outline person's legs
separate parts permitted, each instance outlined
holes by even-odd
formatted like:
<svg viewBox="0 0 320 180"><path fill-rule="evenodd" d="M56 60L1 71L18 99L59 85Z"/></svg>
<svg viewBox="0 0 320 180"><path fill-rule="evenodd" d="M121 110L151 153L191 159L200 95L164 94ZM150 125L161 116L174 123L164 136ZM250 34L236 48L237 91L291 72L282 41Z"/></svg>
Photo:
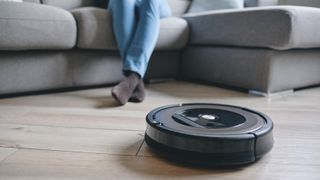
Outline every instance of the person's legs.
<svg viewBox="0 0 320 180"><path fill-rule="evenodd" d="M138 73L142 77L143 77L147 68L148 62L153 51L154 50L159 33L160 17L160 5L161 0L138 0L137 4L137 8L139 17L139 19L135 33L124 60L123 67L124 70L132 71Z"/></svg>
<svg viewBox="0 0 320 180"><path fill-rule="evenodd" d="M144 17L145 15L152 14L151 17L154 17L155 13L156 15L156 23L159 24L159 18L157 14L158 12L161 19L162 18L163 18L171 16L171 10L166 0L151 0L150 2L146 2L152 4L146 4L147 3L142 0L139 1L141 2L138 2L138 6L140 5L141 8L139 12L140 16L140 17ZM130 97L129 101L134 102L141 102L145 99L144 85L143 81L140 81L140 82L134 91L132 96ZM142 41L146 41L145 45L151 43L151 46L147 46L149 49L146 56L150 56L147 59L147 64L149 60L155 45L158 35L158 31L153 31L155 40L152 38L136 38ZM140 28L142 29L138 29L135 35L136 37L138 36L142 36L140 35L145 33L143 31L146 29ZM145 22L147 21L142 21L141 26L149 26ZM148 16L144 18L150 20L150 15L148 18ZM148 33L148 34L152 36L152 33ZM159 29L159 27L155 27L155 28ZM148 65L143 66L146 68L147 66ZM143 70L146 71L146 69ZM155 10L153 9L156 8Z"/></svg>
<svg viewBox="0 0 320 180"><path fill-rule="evenodd" d="M119 48L120 54L123 60L125 59L127 51L129 47L135 33L136 25L137 21L136 12L136 0L110 0L108 8L112 13L113 23L113 27ZM140 80L138 75L134 73L125 73L126 77L116 86L112 90L112 96L122 105L126 103L137 86Z"/></svg>
<svg viewBox="0 0 320 180"><path fill-rule="evenodd" d="M145 95L143 82L138 78L143 78L151 55L154 49L159 33L160 17L170 16L170 9L165 0L136 0L133 5L132 0L127 1L125 0L111 0L110 8L113 13L114 18L114 27L121 54L123 59L123 71L125 72L126 78L112 89L112 94L121 104L125 104L129 99L134 102L139 102L143 101ZM135 16L135 7L137 7L139 18L138 23L135 27L135 18L131 18ZM125 20L130 21L127 28L126 26ZM120 12L122 11L134 11L132 12ZM118 23L117 21L122 21L122 23ZM127 6L129 1L129 7Z"/></svg>
<svg viewBox="0 0 320 180"><path fill-rule="evenodd" d="M136 0L110 0L109 3L108 9L112 12L113 26L114 31L117 43L118 43L119 48L122 59L125 59L126 53L132 40L135 33L135 30L137 21L136 12L135 14L136 6Z"/></svg>

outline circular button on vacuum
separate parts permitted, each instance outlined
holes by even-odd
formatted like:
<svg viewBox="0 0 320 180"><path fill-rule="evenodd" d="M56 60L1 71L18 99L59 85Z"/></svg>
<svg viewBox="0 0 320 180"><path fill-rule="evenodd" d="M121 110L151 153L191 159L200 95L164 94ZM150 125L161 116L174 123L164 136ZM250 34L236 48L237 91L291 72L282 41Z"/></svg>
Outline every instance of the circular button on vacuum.
<svg viewBox="0 0 320 180"><path fill-rule="evenodd" d="M214 115L210 115L206 114L204 115L200 114L199 117L204 119L207 120L216 120L218 117Z"/></svg>
<svg viewBox="0 0 320 180"><path fill-rule="evenodd" d="M207 165L236 165L252 163L272 149L273 143L273 133L272 135L273 123L269 117L261 113L245 108L227 105L211 104L184 104L180 105L173 105L161 107L154 110L149 113L146 118L147 122L147 127L145 135L145 141L150 147L173 159L196 164Z"/></svg>

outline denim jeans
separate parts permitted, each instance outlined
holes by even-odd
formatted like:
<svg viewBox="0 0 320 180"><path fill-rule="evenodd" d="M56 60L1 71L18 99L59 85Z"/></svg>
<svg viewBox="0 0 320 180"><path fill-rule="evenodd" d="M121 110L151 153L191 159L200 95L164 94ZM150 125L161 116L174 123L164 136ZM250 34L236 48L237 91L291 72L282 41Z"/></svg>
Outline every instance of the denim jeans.
<svg viewBox="0 0 320 180"><path fill-rule="evenodd" d="M135 72L140 75L141 78L144 77L149 61L156 44L158 37L159 33L160 19L171 15L171 11L169 6L165 0L110 0L108 8L111 10L113 17L113 27L120 52L123 62L123 71L125 72L130 71Z"/></svg>

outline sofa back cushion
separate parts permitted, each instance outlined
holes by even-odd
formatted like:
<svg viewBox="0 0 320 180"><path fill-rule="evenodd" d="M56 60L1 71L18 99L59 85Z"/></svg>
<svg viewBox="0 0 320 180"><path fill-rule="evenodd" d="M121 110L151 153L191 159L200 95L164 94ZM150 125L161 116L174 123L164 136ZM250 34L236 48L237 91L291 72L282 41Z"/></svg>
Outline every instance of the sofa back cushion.
<svg viewBox="0 0 320 180"><path fill-rule="evenodd" d="M244 7L244 1L242 0L203 0L193 0L193 1L190 8L188 12L191 13L207 11L213 10L228 9L240 9Z"/></svg>
<svg viewBox="0 0 320 180"><path fill-rule="evenodd" d="M42 4L45 4L59 7L65 9L69 10L74 9L81 7L90 6L98 6L104 8L107 6L108 2L108 0L42 0ZM180 15L186 13L192 0L167 0L172 10L173 15ZM26 1L37 1L39 2L41 0L23 0Z"/></svg>
<svg viewBox="0 0 320 180"><path fill-rule="evenodd" d="M0 2L20 2L21 4L22 0L0 0Z"/></svg>
<svg viewBox="0 0 320 180"><path fill-rule="evenodd" d="M265 6L267 6L278 5L278 1L280 0L245 0L244 2L244 6L247 7Z"/></svg>
<svg viewBox="0 0 320 180"><path fill-rule="evenodd" d="M169 5L170 5L172 12L172 13L174 16L181 15L187 12L192 1L193 0L167 0Z"/></svg>
<svg viewBox="0 0 320 180"><path fill-rule="evenodd" d="M320 1L318 0L279 0L279 4L282 5L293 5L302 6L317 7L319 8L320 6Z"/></svg>
<svg viewBox="0 0 320 180"><path fill-rule="evenodd" d="M40 0L23 0L23 2L34 3L40 4L41 3Z"/></svg>
<svg viewBox="0 0 320 180"><path fill-rule="evenodd" d="M87 6L97 6L101 7L107 3L107 0L42 0L42 4L48 4L46 5L56 6L61 8L66 9L68 10L77 8ZM104 7L106 7L105 5Z"/></svg>
<svg viewBox="0 0 320 180"><path fill-rule="evenodd" d="M45 6L35 3L22 3L4 2L0 2L0 51L3 50L15 51L20 50L32 50L49 49L51 50L70 49L74 47L76 43L77 31L76 23L73 16L68 12L62 9L49 6Z"/></svg>
<svg viewBox="0 0 320 180"><path fill-rule="evenodd" d="M22 1L27 2L40 3L55 6L65 9L69 10L87 6L98 6L104 8L107 6L109 0L24 0ZM172 10L173 15L181 15L187 12L188 12L190 5L193 0L167 0ZM270 5L276 5L278 2L278 0L244 0L244 6L247 7L261 6Z"/></svg>

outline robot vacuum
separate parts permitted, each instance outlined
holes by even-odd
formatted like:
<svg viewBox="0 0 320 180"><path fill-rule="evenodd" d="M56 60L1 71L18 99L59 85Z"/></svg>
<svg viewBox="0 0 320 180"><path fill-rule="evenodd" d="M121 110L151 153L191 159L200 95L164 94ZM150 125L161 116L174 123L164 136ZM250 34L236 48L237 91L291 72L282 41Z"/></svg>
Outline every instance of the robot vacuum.
<svg viewBox="0 0 320 180"><path fill-rule="evenodd" d="M196 165L209 165L218 166L241 165L253 163L271 150L273 146L273 124L270 118L264 114L246 108L228 105L212 104L181 104L177 105L171 105L158 108L150 112L146 117L147 127L145 134L145 142L153 149L167 157L174 160L185 163L190 163Z"/></svg>

